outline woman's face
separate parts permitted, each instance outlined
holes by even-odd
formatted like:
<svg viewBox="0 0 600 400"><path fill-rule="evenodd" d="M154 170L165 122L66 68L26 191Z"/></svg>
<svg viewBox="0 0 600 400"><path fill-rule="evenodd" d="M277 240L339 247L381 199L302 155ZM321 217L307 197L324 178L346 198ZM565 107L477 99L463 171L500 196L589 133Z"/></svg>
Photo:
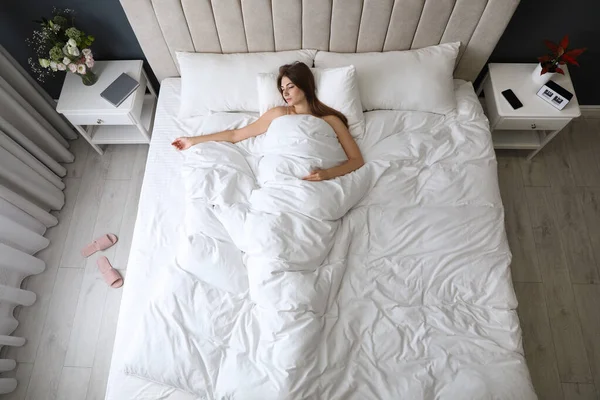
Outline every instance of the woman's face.
<svg viewBox="0 0 600 400"><path fill-rule="evenodd" d="M282 94L288 106L292 106L298 104L304 100L305 98L304 92L299 88L286 76L284 76L281 81L281 86Z"/></svg>

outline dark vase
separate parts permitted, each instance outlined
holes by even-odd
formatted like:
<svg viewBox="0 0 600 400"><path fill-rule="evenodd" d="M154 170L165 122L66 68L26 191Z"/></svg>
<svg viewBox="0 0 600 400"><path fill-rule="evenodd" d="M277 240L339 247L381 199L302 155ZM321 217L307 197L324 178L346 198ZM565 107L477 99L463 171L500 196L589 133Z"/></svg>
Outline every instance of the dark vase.
<svg viewBox="0 0 600 400"><path fill-rule="evenodd" d="M83 84L87 86L91 86L95 84L97 82L98 78L98 77L92 70L88 68L85 74L81 75L81 77Z"/></svg>

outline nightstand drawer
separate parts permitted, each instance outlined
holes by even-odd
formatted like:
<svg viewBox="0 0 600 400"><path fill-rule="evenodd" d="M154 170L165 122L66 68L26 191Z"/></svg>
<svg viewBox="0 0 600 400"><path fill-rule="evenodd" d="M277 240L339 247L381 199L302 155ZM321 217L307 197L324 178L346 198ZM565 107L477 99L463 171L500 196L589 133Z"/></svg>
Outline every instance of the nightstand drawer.
<svg viewBox="0 0 600 400"><path fill-rule="evenodd" d="M112 115L64 115L73 125L132 125L133 123L128 114L114 114Z"/></svg>
<svg viewBox="0 0 600 400"><path fill-rule="evenodd" d="M498 130L559 130L566 126L571 120L570 118L543 119L525 118L500 118L494 129Z"/></svg>

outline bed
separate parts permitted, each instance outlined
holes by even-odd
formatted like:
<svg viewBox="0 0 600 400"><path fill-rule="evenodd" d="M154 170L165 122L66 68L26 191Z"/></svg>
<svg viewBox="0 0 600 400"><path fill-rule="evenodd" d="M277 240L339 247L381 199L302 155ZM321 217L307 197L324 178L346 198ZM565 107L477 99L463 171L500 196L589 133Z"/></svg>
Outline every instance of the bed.
<svg viewBox="0 0 600 400"><path fill-rule="evenodd" d="M334 315L347 329L317 331L330 337L329 350L320 353L317 368L297 379L283 391L291 398L472 398L536 399L522 351L521 336L509 270L510 254L503 227L503 210L496 177L496 163L487 121L469 81L476 77L511 16L517 2L484 1L480 2L348 2L344 8L337 2L291 2L273 3L258 1L196 3L121 1L154 71L162 82L127 273L107 389L106 399L278 398L256 386L234 395L236 383L244 381L244 372L229 375L224 385L235 388L230 392L201 391L196 375L187 369L173 379L127 370L132 348L150 349L154 367L163 353L165 370L177 366L173 361L180 347L175 341L143 343L153 329L145 319L146 311L158 299L177 302L181 281L172 277L174 259L185 233L186 188L181 173L187 158L169 147L174 137L194 135L206 120L202 117L183 121L177 117L181 100L181 84L174 55L175 50L210 52L270 51L304 47L340 51L374 51L404 49L454 40L463 42L455 74L454 91L457 103L456 112L446 116L414 111L373 111L365 113L365 134L357 139L367 163L382 160L395 166L379 175L366 195L354 204L343 226L352 245L339 285L332 293L343 298L343 311ZM266 28L261 9L269 9ZM256 115L237 115L232 118L252 119ZM385 20L385 30L367 28L379 25ZM223 372L235 371L235 367L223 365ZM203 311L191 307L188 312Z"/></svg>

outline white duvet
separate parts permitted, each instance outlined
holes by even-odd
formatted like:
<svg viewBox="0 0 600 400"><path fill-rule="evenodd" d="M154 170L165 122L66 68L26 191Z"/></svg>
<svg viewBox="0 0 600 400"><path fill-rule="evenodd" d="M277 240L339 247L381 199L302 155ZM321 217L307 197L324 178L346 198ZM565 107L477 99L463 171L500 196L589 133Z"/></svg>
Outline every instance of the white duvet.
<svg viewBox="0 0 600 400"><path fill-rule="evenodd" d="M503 226L503 210L497 186L496 163L485 118L469 83L457 88L458 112L444 117L423 113L371 112L366 114L367 130L358 141L367 164L351 174L324 182L301 181L312 169L337 165L346 158L332 130L325 121L311 116L283 116L274 121L266 134L240 144L208 143L189 149L182 173L186 189L185 236L171 266L163 268L157 291L131 344L125 367L126 373L189 392L206 399L535 399L524 358L509 269L510 256ZM217 113L205 119L199 131L207 133L248 123L252 117Z"/></svg>

